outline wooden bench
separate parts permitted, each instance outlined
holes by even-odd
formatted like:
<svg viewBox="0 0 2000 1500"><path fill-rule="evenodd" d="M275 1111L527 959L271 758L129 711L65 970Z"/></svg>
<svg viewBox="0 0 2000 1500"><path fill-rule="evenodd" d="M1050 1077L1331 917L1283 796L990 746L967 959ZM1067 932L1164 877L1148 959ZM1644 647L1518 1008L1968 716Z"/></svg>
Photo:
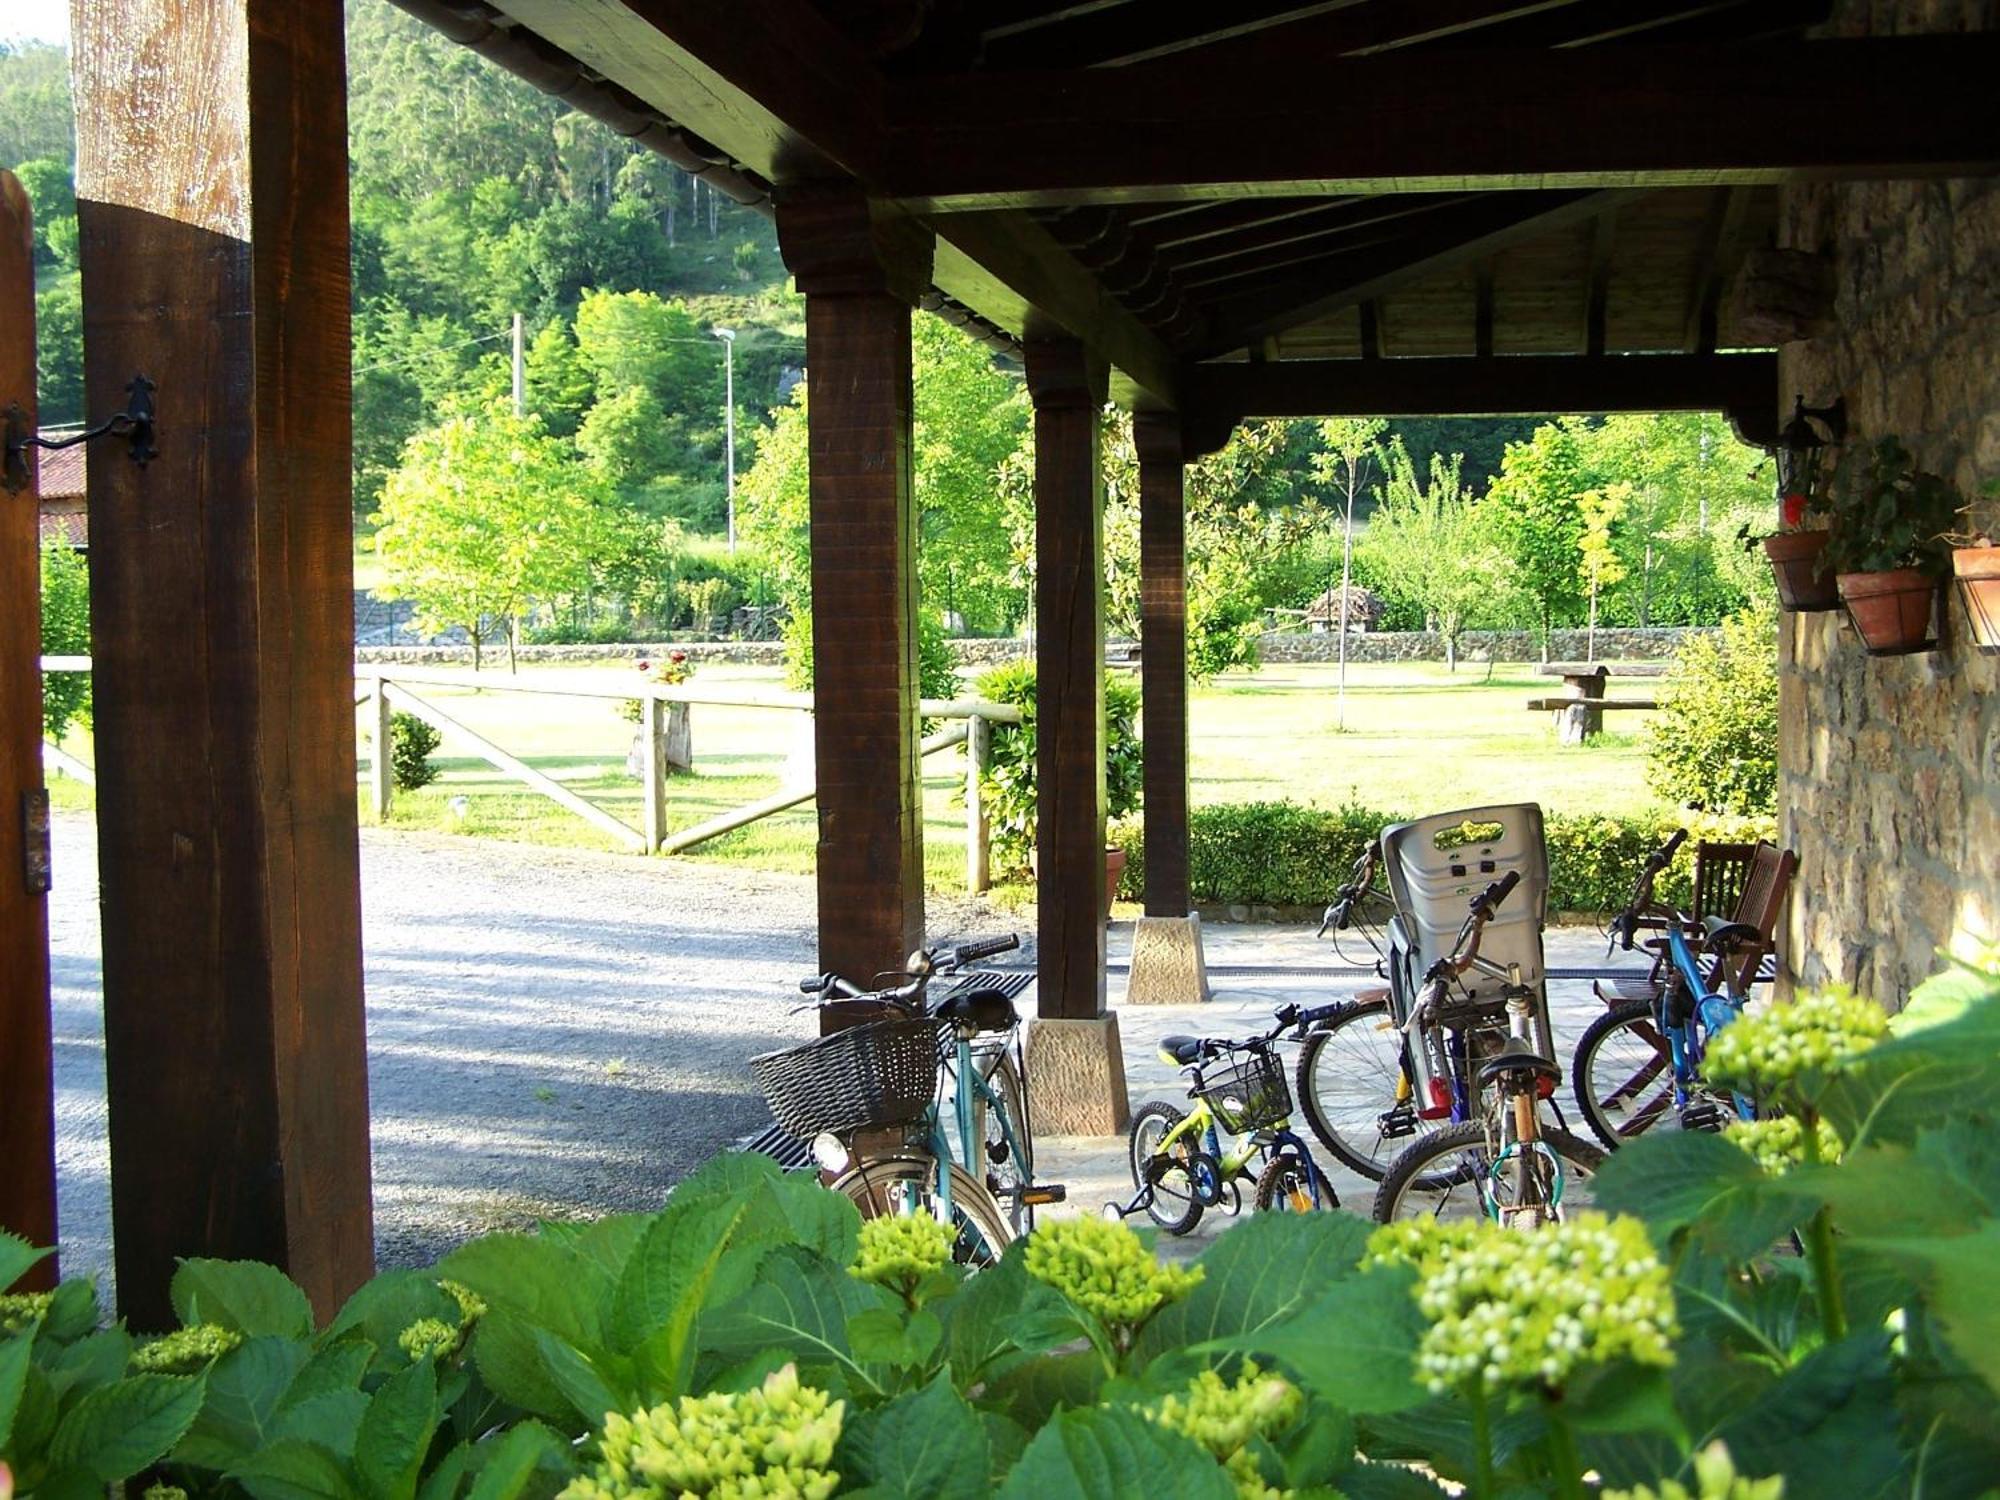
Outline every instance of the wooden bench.
<svg viewBox="0 0 2000 1500"><path fill-rule="evenodd" d="M1566 689L1561 696L1530 699L1528 710L1554 713L1560 743L1583 744L1602 730L1605 710L1653 710L1659 705L1652 699L1608 699L1605 695L1608 676L1655 677L1665 674L1663 663L1550 663L1538 668L1541 675L1562 677Z"/></svg>

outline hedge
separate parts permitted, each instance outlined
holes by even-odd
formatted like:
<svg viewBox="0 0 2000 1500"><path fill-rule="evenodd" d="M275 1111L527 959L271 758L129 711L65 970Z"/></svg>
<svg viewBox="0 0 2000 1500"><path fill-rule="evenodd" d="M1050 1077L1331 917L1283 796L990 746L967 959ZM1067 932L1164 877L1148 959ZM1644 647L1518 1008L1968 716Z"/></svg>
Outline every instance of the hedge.
<svg viewBox="0 0 2000 1500"><path fill-rule="evenodd" d="M1391 814L1350 804L1331 810L1281 800L1196 807L1190 817L1190 882L1193 901L1205 905L1313 906L1328 902L1365 846L1386 825L1407 820L1408 814ZM1775 821L1765 818L1724 818L1695 814L1602 815L1547 813L1545 827L1551 866L1550 911L1602 913L1623 908L1645 857L1677 827L1689 827L1692 837L1658 887L1662 899L1684 906L1689 901L1693 845L1703 839L1751 841L1775 836ZM1144 882L1142 830L1137 820L1113 826L1111 840L1129 855L1119 893L1126 899L1140 899Z"/></svg>

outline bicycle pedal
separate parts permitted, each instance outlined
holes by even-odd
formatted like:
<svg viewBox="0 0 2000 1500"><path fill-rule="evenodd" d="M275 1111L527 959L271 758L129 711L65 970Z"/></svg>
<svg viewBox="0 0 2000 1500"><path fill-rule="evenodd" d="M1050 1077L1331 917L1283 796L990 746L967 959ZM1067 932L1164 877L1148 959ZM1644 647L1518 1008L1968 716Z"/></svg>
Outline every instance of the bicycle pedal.
<svg viewBox="0 0 2000 1500"><path fill-rule="evenodd" d="M1682 1129L1716 1133L1720 1132L1725 1122L1724 1114L1718 1105L1708 1101L1703 1101L1689 1104L1681 1113Z"/></svg>
<svg viewBox="0 0 2000 1500"><path fill-rule="evenodd" d="M1402 1102L1378 1118L1378 1129L1382 1139L1397 1139L1415 1134L1419 1124L1416 1112L1410 1104Z"/></svg>
<svg viewBox="0 0 2000 1500"><path fill-rule="evenodd" d="M1065 1202L1067 1198L1067 1187L1062 1184L1039 1184L1020 1189L1017 1196L1018 1202L1028 1206L1043 1206Z"/></svg>

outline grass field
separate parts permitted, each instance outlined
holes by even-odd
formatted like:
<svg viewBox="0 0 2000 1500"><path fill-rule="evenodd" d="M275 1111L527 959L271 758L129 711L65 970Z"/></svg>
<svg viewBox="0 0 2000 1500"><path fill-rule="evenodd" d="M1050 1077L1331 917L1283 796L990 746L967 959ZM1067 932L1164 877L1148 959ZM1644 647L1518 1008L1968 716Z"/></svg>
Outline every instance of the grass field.
<svg viewBox="0 0 2000 1500"><path fill-rule="evenodd" d="M1548 716L1526 711L1523 703L1554 688L1531 667L1463 668L1455 675L1432 663L1351 666L1344 732L1338 726L1335 668L1317 665L1272 666L1253 674L1230 674L1196 691L1191 701L1192 793L1197 805L1281 798L1332 807L1350 799L1383 812L1415 814L1493 801L1536 800L1552 810L1626 812L1657 805L1643 785L1643 713L1621 715L1614 730L1582 748L1558 746ZM611 701L480 690L468 685L415 687L453 716L632 825L640 820L639 787L623 767L633 728ZM424 791L398 794L392 819L396 825L577 847L615 849L609 836L502 774L448 735L436 758L442 777ZM685 828L776 791L807 721L797 712L700 704L692 710L697 774L671 782L668 827ZM935 888L959 887L965 866L961 752L951 749L925 761L926 877ZM716 839L689 855L796 872L811 871L816 839L815 813L810 803ZM782 687L777 669L718 665L704 667L695 685L726 696L752 696ZM632 673L630 666L523 668L545 682L580 673ZM88 806L88 793L71 783L58 783L58 805ZM72 736L68 749L88 760L88 737ZM364 774L372 747L360 747Z"/></svg>

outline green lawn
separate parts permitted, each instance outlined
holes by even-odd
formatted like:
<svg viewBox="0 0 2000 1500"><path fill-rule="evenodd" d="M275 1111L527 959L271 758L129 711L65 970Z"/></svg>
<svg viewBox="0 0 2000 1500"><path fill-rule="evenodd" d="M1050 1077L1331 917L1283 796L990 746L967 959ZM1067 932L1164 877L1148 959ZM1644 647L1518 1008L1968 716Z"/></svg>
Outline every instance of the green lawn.
<svg viewBox="0 0 2000 1500"><path fill-rule="evenodd" d="M1231 674L1195 692L1192 702L1193 797L1200 804L1282 798L1331 806L1351 799L1383 812L1413 814L1492 801L1533 800L1562 811L1636 811L1656 804L1643 787L1643 713L1621 715L1622 727L1583 749L1558 746L1547 715L1527 713L1522 704L1554 687L1527 667L1506 668L1488 680L1482 666L1451 674L1432 663L1350 667L1345 730L1337 730L1336 669L1320 665L1273 666L1252 674ZM623 768L633 729L612 701L478 690L468 670L464 686L412 685L454 717L634 826L640 819L639 787ZM392 818L396 825L587 848L616 849L608 835L500 773L448 734L436 758L442 777L424 791L397 794ZM779 790L790 751L807 721L792 711L698 704L692 711L697 774L671 782L668 826L684 828ZM959 888L965 866L961 752L950 749L925 761L925 833L927 878L934 887ZM703 845L692 855L802 873L811 871L817 827L809 802ZM781 690L777 669L714 664L701 670L695 685L733 697ZM632 673L631 666L522 668L545 682L582 673ZM71 783L60 795L66 805L83 805L87 798ZM67 748L88 759L88 739L73 735ZM364 781L371 746L360 747Z"/></svg>

